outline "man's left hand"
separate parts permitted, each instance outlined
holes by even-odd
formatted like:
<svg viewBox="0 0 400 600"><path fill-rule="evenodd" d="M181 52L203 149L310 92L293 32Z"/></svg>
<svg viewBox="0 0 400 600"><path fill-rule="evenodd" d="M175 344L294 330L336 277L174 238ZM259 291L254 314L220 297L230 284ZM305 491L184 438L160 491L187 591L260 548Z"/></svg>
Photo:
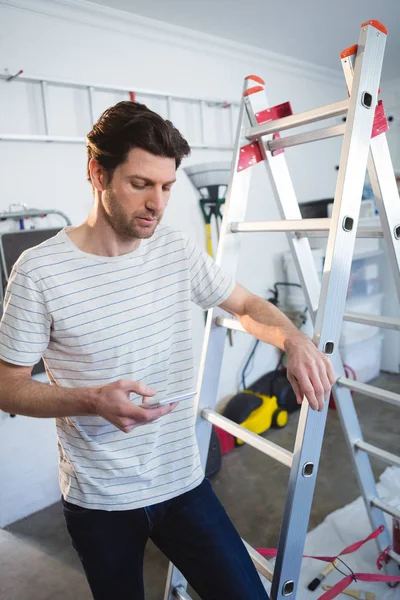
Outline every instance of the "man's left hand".
<svg viewBox="0 0 400 600"><path fill-rule="evenodd" d="M287 376L292 386L299 404L303 401L304 395L307 399L312 410L322 411L325 402L329 397L332 385L335 383L336 379L330 360L313 343L307 336L299 332L299 334L292 336L285 341L285 350L287 357Z"/></svg>

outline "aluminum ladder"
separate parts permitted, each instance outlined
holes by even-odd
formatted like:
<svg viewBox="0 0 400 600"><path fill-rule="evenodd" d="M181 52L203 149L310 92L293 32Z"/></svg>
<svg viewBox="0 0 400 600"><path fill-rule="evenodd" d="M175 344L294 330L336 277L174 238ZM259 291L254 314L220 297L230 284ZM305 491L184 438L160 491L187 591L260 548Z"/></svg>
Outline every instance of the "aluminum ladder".
<svg viewBox="0 0 400 600"><path fill-rule="evenodd" d="M270 107L266 99L262 79L251 75L245 80L230 179L216 261L228 272L235 274L240 250L240 232L286 232L314 326L313 342L331 358L338 379L334 389L334 395L372 527L376 528L384 523L384 511L400 517L394 510L378 499L368 454L374 455L389 463L400 465L400 459L364 442L350 391L356 390L400 406L400 396L346 379L338 350L342 320L400 329L400 322L388 318L344 313L347 290L356 236L383 236L387 243L400 297L399 259L400 219L400 204L385 135L387 128L382 105L378 104L378 91L387 31L380 22L370 21L362 24L359 43L341 55L350 98L292 116L289 104ZM212 423L225 430L290 468L290 474L276 561L274 567L246 543L256 568L272 582L271 600L295 599L298 591L298 582L328 409L327 403L323 412L313 412L306 401L302 404L294 449L290 452L230 421L215 411L220 374L227 329L245 331L237 320L230 318L219 308L209 310L199 376L197 435L203 467L206 463ZM344 135L332 217L329 219L302 219L284 155L284 148L340 135ZM282 221L243 223L248 197L252 165L263 161L274 188ZM363 186L367 165L371 177L383 228L377 232L357 229ZM164 600L188 599L185 577L170 563ZM307 237L328 235L328 239L322 284L319 279ZM279 132L340 115L347 115L345 124L280 138ZM389 550L386 573L397 575L400 556ZM386 528L376 541L380 553L390 546L390 538Z"/></svg>

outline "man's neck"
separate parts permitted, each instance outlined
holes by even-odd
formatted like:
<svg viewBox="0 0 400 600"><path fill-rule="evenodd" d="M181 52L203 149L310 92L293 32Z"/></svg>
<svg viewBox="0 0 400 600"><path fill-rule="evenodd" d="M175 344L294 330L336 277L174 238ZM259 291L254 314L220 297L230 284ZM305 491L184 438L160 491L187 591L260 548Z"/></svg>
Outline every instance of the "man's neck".
<svg viewBox="0 0 400 600"><path fill-rule="evenodd" d="M137 249L141 243L141 239L122 240L103 216L101 216L93 209L84 223L77 227L71 229L66 233L77 248L86 253L109 257L120 256L130 253Z"/></svg>

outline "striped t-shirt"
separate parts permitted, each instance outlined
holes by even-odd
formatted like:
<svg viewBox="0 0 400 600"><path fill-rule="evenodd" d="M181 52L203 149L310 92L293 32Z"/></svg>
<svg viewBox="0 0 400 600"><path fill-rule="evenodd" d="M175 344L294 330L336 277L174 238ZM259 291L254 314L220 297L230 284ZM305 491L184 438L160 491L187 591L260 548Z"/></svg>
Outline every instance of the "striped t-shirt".
<svg viewBox="0 0 400 600"><path fill-rule="evenodd" d="M142 381L156 389L159 397L173 396L194 390L191 330L191 300L206 310L223 302L233 290L234 281L221 270L208 255L196 246L186 235L167 226L159 226L151 238L142 240L136 251L117 257L107 257L85 253L75 246L64 229L54 237L22 254L13 269L6 294L0 330L0 358L15 365L33 365L43 358L51 385L76 388L102 385L121 379ZM59 447L60 483L62 494L69 501L84 507L109 510L127 510L158 503L198 486L204 476L200 462L195 433L194 400L183 400L172 412L151 423L140 426L125 434L100 416L73 416L56 419ZM137 395L132 401L141 403Z"/></svg>

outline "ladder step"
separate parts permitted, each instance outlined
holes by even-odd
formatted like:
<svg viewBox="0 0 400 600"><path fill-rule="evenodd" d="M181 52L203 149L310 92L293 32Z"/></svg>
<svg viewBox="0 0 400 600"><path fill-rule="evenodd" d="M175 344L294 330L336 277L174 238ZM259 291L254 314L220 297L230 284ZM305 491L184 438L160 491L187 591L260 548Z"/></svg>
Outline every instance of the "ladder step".
<svg viewBox="0 0 400 600"><path fill-rule="evenodd" d="M348 110L349 100L347 99L342 101L326 105L300 113L264 123L245 130L245 137L249 140L255 140L264 135L280 132L295 127L346 114Z"/></svg>
<svg viewBox="0 0 400 600"><path fill-rule="evenodd" d="M373 498L371 501L371 505L375 507L380 509L386 513L400 520L400 510L397 509L382 501L381 499L377 498Z"/></svg>
<svg viewBox="0 0 400 600"><path fill-rule="evenodd" d="M400 456L388 452L361 440L355 443L355 447L360 450L367 452L369 455L381 460L391 465L400 467Z"/></svg>
<svg viewBox="0 0 400 600"><path fill-rule="evenodd" d="M286 220L255 222L233 222L230 224L230 228L233 233L242 232L310 232L329 232L331 219L327 218L317 218L315 219L306 219Z"/></svg>
<svg viewBox="0 0 400 600"><path fill-rule="evenodd" d="M356 236L358 238L382 238L384 237L382 229L378 227L373 229L365 227L360 227L357 229ZM312 238L326 237L327 233L319 230L318 231L300 232L302 231L297 232L297 237L301 238L302 237L314 237Z"/></svg>
<svg viewBox="0 0 400 600"><path fill-rule="evenodd" d="M237 319L222 317L217 317L215 320L216 325L219 326L224 327L230 330L235 330L247 333L246 331L241 324Z"/></svg>
<svg viewBox="0 0 400 600"><path fill-rule="evenodd" d="M293 454L287 450L274 443L269 441L237 424L218 413L210 408L206 408L201 413L201 417L238 438L267 455L290 468L292 466Z"/></svg>
<svg viewBox="0 0 400 600"><path fill-rule="evenodd" d="M192 600L191 596L190 596L184 588L183 586L177 586L174 590L174 596L179 600Z"/></svg>
<svg viewBox="0 0 400 600"><path fill-rule="evenodd" d="M325 237L329 234L331 222L331 218L314 218L310 219L283 220L273 221L249 222L231 222L230 229L232 233L265 232L291 232L295 233L297 237ZM360 227L355 235L359 238L383 238L383 231L379 228L371 228Z"/></svg>
<svg viewBox="0 0 400 600"><path fill-rule="evenodd" d="M339 136L344 134L345 129L345 125L339 125L316 130L268 141L266 145L268 150L272 152L281 149L321 140Z"/></svg>
<svg viewBox="0 0 400 600"><path fill-rule="evenodd" d="M359 313L344 313L343 319L347 321L377 327L389 329L400 330L400 320L395 318L380 316L370 316ZM246 333L246 331L237 319L226 317L217 317L215 320L216 325L232 330L240 331Z"/></svg>
<svg viewBox="0 0 400 600"><path fill-rule="evenodd" d="M389 550L388 555L395 561L400 565L400 554L399 554L392 550Z"/></svg>
<svg viewBox="0 0 400 600"><path fill-rule="evenodd" d="M262 556L250 545L246 541L242 539L243 542L246 547L256 569L260 573L270 581L272 582L273 574L274 569L271 563Z"/></svg>
<svg viewBox="0 0 400 600"><path fill-rule="evenodd" d="M400 407L400 394L398 394L373 386L355 381L343 377L339 377L336 383L340 386L360 393L388 403L396 406Z"/></svg>
<svg viewBox="0 0 400 600"><path fill-rule="evenodd" d="M347 321L368 325L383 328L398 330L400 330L400 321L399 319L383 316L369 316L364 314L354 313L345 313L343 319Z"/></svg>

